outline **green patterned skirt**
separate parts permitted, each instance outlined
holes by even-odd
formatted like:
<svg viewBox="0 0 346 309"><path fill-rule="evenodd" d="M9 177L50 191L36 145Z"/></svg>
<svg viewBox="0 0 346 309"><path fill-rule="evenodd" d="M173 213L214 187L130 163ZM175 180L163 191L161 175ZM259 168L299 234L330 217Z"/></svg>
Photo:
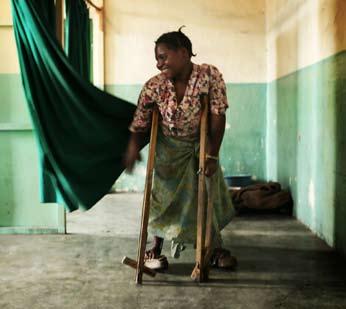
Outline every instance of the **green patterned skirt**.
<svg viewBox="0 0 346 309"><path fill-rule="evenodd" d="M165 136L159 129L155 160L153 188L151 202L149 226L149 233L172 241L172 248L171 252L173 257L179 257L179 253L184 249L184 243L195 243L196 239L197 204L198 190L198 177L197 173L199 164L199 141L195 139L188 140ZM206 184L207 192L212 192L214 209L213 224L213 232L214 246L221 246L221 237L220 232L231 220L235 213L223 176L220 166L217 171L212 177L207 178Z"/></svg>

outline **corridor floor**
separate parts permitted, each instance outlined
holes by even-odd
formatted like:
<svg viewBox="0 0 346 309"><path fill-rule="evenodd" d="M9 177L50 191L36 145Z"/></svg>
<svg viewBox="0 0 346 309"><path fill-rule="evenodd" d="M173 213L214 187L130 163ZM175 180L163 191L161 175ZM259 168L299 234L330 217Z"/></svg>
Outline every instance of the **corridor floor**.
<svg viewBox="0 0 346 309"><path fill-rule="evenodd" d="M238 270L230 272L212 270L210 283L196 284L189 279L194 265L194 249L189 245L178 260L169 258L170 266L168 271L153 278L145 277L143 286L137 286L134 282L134 270L121 264L122 256L136 257L141 208L142 194L109 194L88 212L75 212L67 215L68 235L0 235L0 309L24 308L28 309L67 308L114 308L143 309L170 308L209 309L228 308L233 309L268 308L346 308L346 272L345 261L300 223L292 218L281 215L244 215L236 217L223 232L225 247L230 248L233 254L237 256L239 263ZM170 244L165 242L163 254L169 255Z"/></svg>

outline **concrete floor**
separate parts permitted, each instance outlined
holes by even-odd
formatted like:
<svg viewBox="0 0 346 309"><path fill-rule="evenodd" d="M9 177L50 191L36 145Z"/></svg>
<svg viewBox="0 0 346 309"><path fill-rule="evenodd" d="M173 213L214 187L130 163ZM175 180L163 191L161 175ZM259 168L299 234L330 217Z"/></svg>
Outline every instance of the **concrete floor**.
<svg viewBox="0 0 346 309"><path fill-rule="evenodd" d="M211 282L199 285L190 281L189 277L194 265L194 251L189 246L178 261L170 259L170 267L167 273L158 275L154 279L145 277L144 286L137 286L134 282L134 271L120 263L124 255L136 257L142 194L113 194L107 196L90 211L83 213L76 212L68 215L68 235L0 235L0 309L21 308L37 309L42 308L130 308L176 308L206 308L210 309L225 308L311 308L346 308L346 280L345 261L340 258L328 247L298 222L288 217L276 215L254 216L249 215L238 217L223 232L225 244L239 259L239 268L235 272L211 271ZM165 243L164 253L169 254L169 244Z"/></svg>

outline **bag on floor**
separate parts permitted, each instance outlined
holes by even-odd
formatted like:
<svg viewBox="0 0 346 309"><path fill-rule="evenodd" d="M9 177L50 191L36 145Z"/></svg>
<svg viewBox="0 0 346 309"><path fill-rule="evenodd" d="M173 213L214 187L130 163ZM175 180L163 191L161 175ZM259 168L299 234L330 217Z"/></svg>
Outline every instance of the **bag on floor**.
<svg viewBox="0 0 346 309"><path fill-rule="evenodd" d="M285 190L281 190L281 184L274 182L270 182L268 183L262 183L249 186L243 188L243 189L236 191L232 193L232 199L235 206L237 210L246 209L264 210L285 209L291 210L293 203L291 195L289 191Z"/></svg>

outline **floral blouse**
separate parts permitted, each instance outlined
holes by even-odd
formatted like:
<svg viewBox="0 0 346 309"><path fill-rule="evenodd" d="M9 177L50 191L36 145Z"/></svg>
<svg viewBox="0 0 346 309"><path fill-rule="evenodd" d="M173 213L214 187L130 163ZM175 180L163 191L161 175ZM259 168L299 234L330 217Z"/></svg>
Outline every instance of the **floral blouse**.
<svg viewBox="0 0 346 309"><path fill-rule="evenodd" d="M139 96L137 108L133 121L129 128L133 132L145 132L151 127L151 116L153 108L153 103L157 105L160 113L159 122L163 132L166 136L175 136L179 137L192 136L198 134L201 114L201 105L199 96L204 93L209 94L210 110L212 114L223 115L228 107L226 92L226 86L221 74L217 68L211 65L203 64L201 65L193 64L193 69L182 101L178 104L174 86L171 80L167 78L161 73L153 77L146 82Z"/></svg>

